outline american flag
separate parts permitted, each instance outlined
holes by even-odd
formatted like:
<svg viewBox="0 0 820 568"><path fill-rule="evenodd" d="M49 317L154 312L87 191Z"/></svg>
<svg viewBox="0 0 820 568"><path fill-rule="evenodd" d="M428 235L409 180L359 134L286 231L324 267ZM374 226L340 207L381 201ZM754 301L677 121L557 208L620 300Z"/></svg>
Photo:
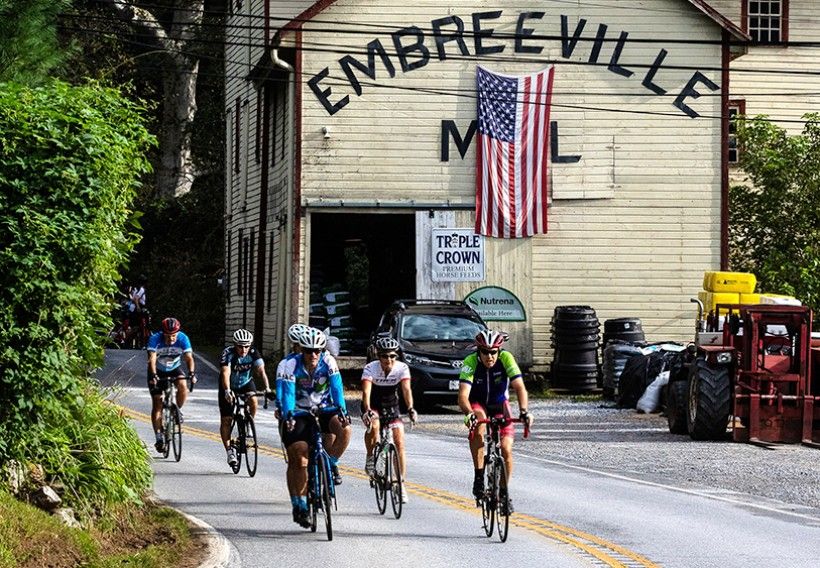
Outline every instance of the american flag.
<svg viewBox="0 0 820 568"><path fill-rule="evenodd" d="M552 66L538 73L521 77L496 74L477 66L478 117L478 136L476 162L476 233L499 238L519 238L547 233L548 177L548 157L550 150L550 104L554 71Z"/></svg>

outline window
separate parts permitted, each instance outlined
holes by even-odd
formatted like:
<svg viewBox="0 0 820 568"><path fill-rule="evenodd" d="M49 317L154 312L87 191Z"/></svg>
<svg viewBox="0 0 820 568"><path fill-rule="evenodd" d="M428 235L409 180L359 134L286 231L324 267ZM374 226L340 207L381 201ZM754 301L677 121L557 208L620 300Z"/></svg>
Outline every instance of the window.
<svg viewBox="0 0 820 568"><path fill-rule="evenodd" d="M745 100L729 100L728 115L729 122L728 131L728 162L731 164L737 164L739 161L739 156L740 150L737 137L737 126L736 121L737 117L745 114Z"/></svg>
<svg viewBox="0 0 820 568"><path fill-rule="evenodd" d="M761 44L774 44L788 41L788 0L745 0L743 6L745 14L743 16L744 29L750 34L753 42Z"/></svg>

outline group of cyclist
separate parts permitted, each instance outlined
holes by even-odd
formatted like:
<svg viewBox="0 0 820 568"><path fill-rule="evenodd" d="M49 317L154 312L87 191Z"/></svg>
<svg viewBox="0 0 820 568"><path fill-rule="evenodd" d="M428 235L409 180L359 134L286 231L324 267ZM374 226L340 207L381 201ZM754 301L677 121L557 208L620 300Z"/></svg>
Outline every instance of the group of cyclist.
<svg viewBox="0 0 820 568"><path fill-rule="evenodd" d="M262 356L253 345L253 335L245 329L235 330L232 344L221 353L218 398L220 413L220 432L230 466L237 464L237 454L229 442L234 397L253 391L261 384L267 397L276 401L276 415L280 422L280 435L288 457L286 479L291 500L294 523L310 528L307 500L309 442L314 420L310 413L314 407L321 411L319 422L324 444L330 457L333 483L337 485L343 483L337 465L351 440L351 419L346 406L342 378L336 360L327 348L327 336L321 330L297 323L287 330L292 350L277 364L275 394L271 389ZM531 426L532 416L528 411L528 395L520 369L512 354L502 348L507 335L493 330L482 330L475 338L476 351L464 359L459 378L458 404L464 415L464 424L474 433L469 442L474 468L473 496L478 500L484 492L484 424L478 422L491 416L512 417L509 399L510 387L516 393L521 421ZM413 402L410 369L402 360L400 345L394 338L384 337L377 340L375 345L377 358L364 367L361 379L361 416L366 429L364 441L367 452L365 470L372 476L374 466L371 450L378 441L381 423L385 421L393 433L403 480L406 473L404 429L400 411L399 393L403 398L411 424L418 418ZM165 443L161 421L162 394L169 380L177 381L177 407L183 407L188 394L186 376L182 369L182 360L186 363L192 384L196 382L194 358L190 340L180 329L180 322L173 317L162 320L161 331L151 335L148 344L148 385L152 400L152 421L156 437L156 450L162 452ZM509 424L500 431L502 455L509 475L512 471L513 424ZM250 397L248 403L251 415L256 415L257 399ZM403 503L409 501L404 487L400 496Z"/></svg>

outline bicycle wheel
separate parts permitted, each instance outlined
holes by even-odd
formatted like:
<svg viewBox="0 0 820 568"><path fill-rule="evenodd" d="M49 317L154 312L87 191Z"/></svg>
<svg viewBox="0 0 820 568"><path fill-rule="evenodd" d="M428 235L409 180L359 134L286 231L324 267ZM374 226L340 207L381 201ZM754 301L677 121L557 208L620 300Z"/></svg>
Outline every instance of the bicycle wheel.
<svg viewBox="0 0 820 568"><path fill-rule="evenodd" d="M173 420L171 414L170 405L166 404L163 407L163 428L165 440L162 455L163 453L163 458L168 458L171 449L171 445L173 430Z"/></svg>
<svg viewBox="0 0 820 568"><path fill-rule="evenodd" d="M317 528L317 512L319 504L319 498L317 495L317 480L318 476L317 469L317 465L313 455L310 456L308 467L308 491L307 498L310 527L311 532L316 532Z"/></svg>
<svg viewBox="0 0 820 568"><path fill-rule="evenodd" d="M509 524L509 518L508 489L507 482L506 465L503 459L499 459L495 472L495 492L496 512L498 535L501 542L505 542L507 540Z"/></svg>
<svg viewBox="0 0 820 568"><path fill-rule="evenodd" d="M483 526L487 537L491 537L494 531L495 521L495 508L493 500L494 461L491 459L486 461L485 472L485 489L484 494L480 499L480 503L482 511Z"/></svg>
<svg viewBox="0 0 820 568"><path fill-rule="evenodd" d="M182 430L179 418L179 410L175 405L171 407L172 427L172 432L171 443L173 450L174 457L176 462L180 462L182 451Z"/></svg>
<svg viewBox="0 0 820 568"><path fill-rule="evenodd" d="M399 519L402 512L402 503L401 496L403 488L403 483L400 466L399 455L395 445L391 444L388 447L388 461L387 480L389 487L391 498L391 503L395 518Z"/></svg>
<svg viewBox="0 0 820 568"><path fill-rule="evenodd" d="M235 451L237 460L235 464L230 466L234 474L238 473L241 467L242 459L242 448L244 433L243 423L241 418L234 417L231 422L230 439L230 445Z"/></svg>
<svg viewBox="0 0 820 568"><path fill-rule="evenodd" d="M373 479L377 505L379 513L384 514L386 510L387 502L387 460L381 444L377 444L374 448L374 467L375 467Z"/></svg>
<svg viewBox="0 0 820 568"><path fill-rule="evenodd" d="M327 460L326 456L322 455L319 458L318 470L319 476L318 478L320 491L319 502L324 514L325 526L327 534L328 540L332 541L333 537L332 520L332 498L330 486L330 465Z"/></svg>
<svg viewBox="0 0 820 568"><path fill-rule="evenodd" d="M244 450L246 461L245 461L247 472L251 478L255 475L257 467L257 452L258 448L256 436L255 424L252 416L249 415L245 417L246 424L245 431L245 439Z"/></svg>

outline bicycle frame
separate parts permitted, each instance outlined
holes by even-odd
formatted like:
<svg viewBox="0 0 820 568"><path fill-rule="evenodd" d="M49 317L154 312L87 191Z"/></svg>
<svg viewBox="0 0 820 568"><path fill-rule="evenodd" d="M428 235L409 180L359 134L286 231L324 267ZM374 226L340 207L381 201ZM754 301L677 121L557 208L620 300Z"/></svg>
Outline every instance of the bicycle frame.
<svg viewBox="0 0 820 568"><path fill-rule="evenodd" d="M398 451L394 443L392 422L392 418L381 414L379 418L380 428L379 440L374 444L372 451L374 466L374 472L370 480L371 487L375 489L377 506L380 514L385 514L387 505L387 492L390 491L391 505L396 519L401 518L402 506L401 496L403 487L403 481Z"/></svg>
<svg viewBox="0 0 820 568"><path fill-rule="evenodd" d="M250 412L247 402L251 397L265 397L264 409L269 405L264 393L252 392L240 394L233 392L233 402L231 435L236 427L236 438L231 436L230 445L235 448L237 460L236 465L231 468L236 475L241 468L242 455L245 456L246 468L250 477L254 476L256 472L258 446L254 419Z"/></svg>
<svg viewBox="0 0 820 568"><path fill-rule="evenodd" d="M331 458L324 447L319 418L322 413L336 412L339 408L331 407L320 409L314 406L308 413L303 412L296 415L308 415L312 417L312 438L309 443L308 464L308 506L311 522L311 531L316 532L318 511L322 511L324 515L327 534L329 542L333 538L331 505L334 510L337 510L335 491L335 486L332 480Z"/></svg>
<svg viewBox="0 0 820 568"><path fill-rule="evenodd" d="M175 461L180 461L182 450L182 428L179 419L179 413L176 401L176 385L175 380L169 377L166 382L166 385L163 393L162 410L162 416L163 430L165 437L165 445L163 451L163 457L167 459L173 447Z"/></svg>
<svg viewBox="0 0 820 568"><path fill-rule="evenodd" d="M493 417L477 420L470 432L470 440L475 435L477 426L481 424L487 424L488 431L485 437L484 472L484 494L477 501L477 505L481 507L485 532L488 537L492 536L494 529L497 523L499 539L503 542L507 540L509 523L509 495L506 463L501 453L500 434L501 429L511 423L525 423L524 437L529 438L529 426L520 419L493 416Z"/></svg>

